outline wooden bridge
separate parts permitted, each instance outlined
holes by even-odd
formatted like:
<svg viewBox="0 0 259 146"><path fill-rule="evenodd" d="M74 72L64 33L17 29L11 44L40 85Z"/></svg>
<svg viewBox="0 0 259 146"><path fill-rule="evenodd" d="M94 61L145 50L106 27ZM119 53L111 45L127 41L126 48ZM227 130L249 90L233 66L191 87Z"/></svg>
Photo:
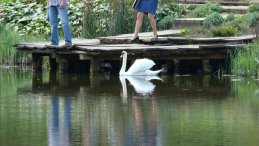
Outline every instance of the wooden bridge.
<svg viewBox="0 0 259 146"><path fill-rule="evenodd" d="M130 61L140 58L149 58L155 61L154 69L158 69L163 68L170 74L177 70L181 70L179 66L183 66L185 69L188 68L203 70L203 72L213 72L219 68L221 61L228 57L229 50L235 49L237 47L242 46L243 43L251 42L257 36L252 34L243 36L233 37L200 38L172 37L174 36L178 36L181 32L180 28L198 27L202 27L202 21L206 18L186 18L182 19L176 19L172 22L173 26L173 29L161 31L158 32L159 37L158 41L151 42L152 33L151 32L139 34L140 42L136 44L129 44L128 41L134 34L127 34L115 36L103 37L96 39L73 38L73 47L68 48L61 46L51 46L49 42L41 42L23 43L12 45L17 48L17 52L26 52L32 54L32 66L35 71L42 71L43 56L49 56L49 64L52 71L58 70L61 72L85 72L93 74L98 74L105 68L115 74L118 74L120 69L121 61L120 55L122 51L127 51L129 55L127 64L128 68L132 62ZM216 1L223 5L224 13L221 13L222 17L226 17L229 12L235 13L236 18L248 12L247 11L250 0L230 0L226 1L220 0ZM192 1L188 0L177 0L176 2L191 4L201 5L206 3L211 0L196 0ZM252 0L253 3L257 3L257 0ZM59 43L64 45L64 40Z"/></svg>
<svg viewBox="0 0 259 146"><path fill-rule="evenodd" d="M154 42L150 41L152 33L140 33L140 42L136 44L129 44L128 41L132 36L134 34L128 34L116 36L104 37L97 39L90 39L77 38L73 39L73 46L69 48L62 46L52 46L48 44L51 42L41 42L23 43L12 45L17 48L17 52L26 52L32 54L32 64L35 71L42 71L42 57L48 56L49 58L51 70L55 71L58 68L60 72L73 71L84 71L89 72L92 74L99 74L102 68L102 63L110 63L114 73L119 72L121 58L119 57L122 51L128 51L128 60L134 60L138 58L150 58L156 62L156 68L161 68L163 64L168 73L173 73L174 63L177 60L201 60L203 65L203 70L208 72L209 64L209 60L223 59L228 57L228 51L239 46L244 42L250 42L255 38L253 35L236 37L199 38L194 38L172 37L170 36L180 33L180 30L163 30L165 31L158 31L159 37L158 41ZM62 40L60 44L65 44ZM132 62L128 61L128 65Z"/></svg>

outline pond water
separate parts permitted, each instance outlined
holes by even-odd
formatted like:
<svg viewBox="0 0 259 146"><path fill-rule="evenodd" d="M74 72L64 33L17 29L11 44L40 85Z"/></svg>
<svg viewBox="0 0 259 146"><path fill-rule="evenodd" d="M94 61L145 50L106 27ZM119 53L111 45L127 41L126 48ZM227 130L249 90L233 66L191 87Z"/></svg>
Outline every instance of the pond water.
<svg viewBox="0 0 259 146"><path fill-rule="evenodd" d="M17 69L10 69L0 71L0 145L6 146L13 145L25 146L34 145L50 145L54 146L79 145L114 145L118 146L125 145L159 145L163 146L180 145L237 145L258 145L259 141L258 137L259 133L259 95L258 80L238 79L231 77L219 77L211 75L206 76L184 75L145 77L93 76L78 74L58 75L58 73L50 73L46 71L41 74Z"/></svg>

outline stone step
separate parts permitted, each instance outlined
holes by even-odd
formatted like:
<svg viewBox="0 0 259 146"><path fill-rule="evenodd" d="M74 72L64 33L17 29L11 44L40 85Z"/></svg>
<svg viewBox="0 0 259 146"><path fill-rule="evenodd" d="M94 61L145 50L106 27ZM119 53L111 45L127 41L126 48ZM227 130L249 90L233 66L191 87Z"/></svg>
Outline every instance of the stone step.
<svg viewBox="0 0 259 146"><path fill-rule="evenodd" d="M249 2L255 3L259 3L259 1L257 0L175 0L176 3L191 4L205 4L209 2L217 2L221 5L226 6L248 6L249 4Z"/></svg>
<svg viewBox="0 0 259 146"><path fill-rule="evenodd" d="M201 18L185 18L175 19L172 23L173 29L189 28L196 27L201 27L202 25L203 20L204 22L205 17ZM228 15L228 13L221 13L220 15L224 18L226 18ZM235 17L239 17L244 14L235 14Z"/></svg>
<svg viewBox="0 0 259 146"><path fill-rule="evenodd" d="M237 14L246 14L248 9L248 6L222 6L224 11L225 12Z"/></svg>

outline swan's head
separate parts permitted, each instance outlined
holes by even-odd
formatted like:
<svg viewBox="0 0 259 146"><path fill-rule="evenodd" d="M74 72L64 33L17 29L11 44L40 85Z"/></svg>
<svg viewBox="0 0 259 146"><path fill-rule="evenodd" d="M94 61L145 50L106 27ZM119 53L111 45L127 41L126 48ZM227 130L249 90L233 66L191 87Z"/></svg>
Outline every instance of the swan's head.
<svg viewBox="0 0 259 146"><path fill-rule="evenodd" d="M127 52L125 51L124 50L121 54L120 58L123 58L126 54L127 56Z"/></svg>

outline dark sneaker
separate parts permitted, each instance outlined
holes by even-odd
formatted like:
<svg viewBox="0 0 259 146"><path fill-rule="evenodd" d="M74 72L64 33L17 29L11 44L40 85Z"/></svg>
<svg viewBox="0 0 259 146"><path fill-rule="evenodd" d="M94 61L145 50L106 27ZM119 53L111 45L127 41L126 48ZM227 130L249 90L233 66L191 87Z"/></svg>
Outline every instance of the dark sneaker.
<svg viewBox="0 0 259 146"><path fill-rule="evenodd" d="M131 39L127 42L129 43L138 43L139 41L139 36L135 37L137 38Z"/></svg>
<svg viewBox="0 0 259 146"><path fill-rule="evenodd" d="M151 38L151 42L154 41L158 41L158 37L154 38Z"/></svg>

